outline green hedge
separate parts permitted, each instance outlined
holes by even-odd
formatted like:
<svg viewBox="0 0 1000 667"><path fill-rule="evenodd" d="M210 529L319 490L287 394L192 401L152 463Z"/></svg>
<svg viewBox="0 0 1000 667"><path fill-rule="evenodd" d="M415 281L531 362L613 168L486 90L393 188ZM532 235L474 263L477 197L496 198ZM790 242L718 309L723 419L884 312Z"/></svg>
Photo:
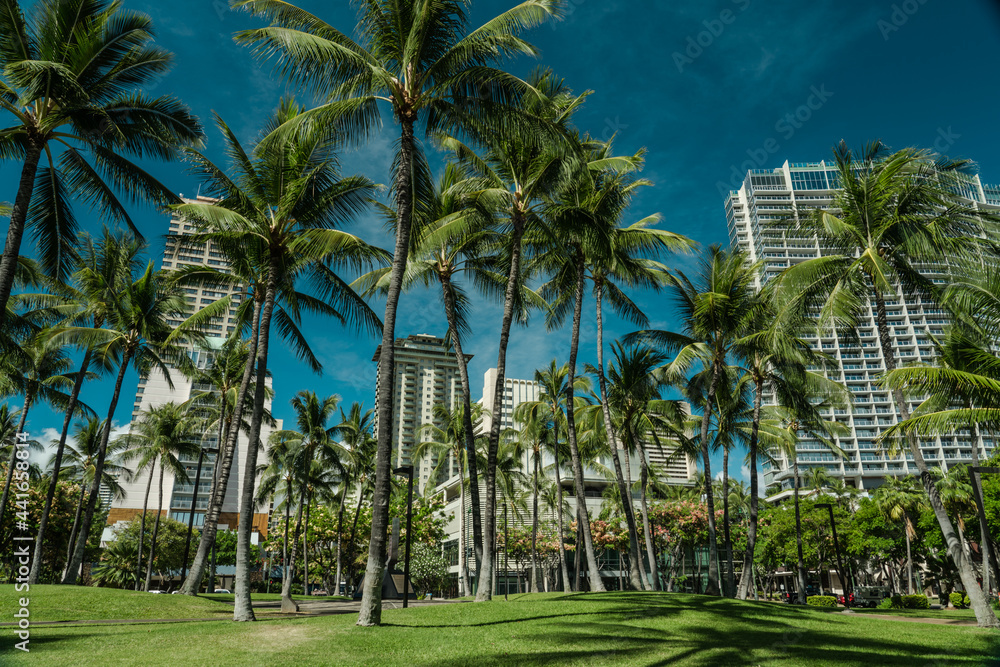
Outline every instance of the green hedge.
<svg viewBox="0 0 1000 667"><path fill-rule="evenodd" d="M837 604L837 599L832 596L815 595L807 597L807 604L813 606L834 608Z"/></svg>
<svg viewBox="0 0 1000 667"><path fill-rule="evenodd" d="M968 596L960 592L952 592L949 597L952 605L953 606L958 609L963 609L969 606L970 602Z"/></svg>
<svg viewBox="0 0 1000 667"><path fill-rule="evenodd" d="M902 596L902 607L905 609L929 609L930 605L929 599L924 595L906 595Z"/></svg>

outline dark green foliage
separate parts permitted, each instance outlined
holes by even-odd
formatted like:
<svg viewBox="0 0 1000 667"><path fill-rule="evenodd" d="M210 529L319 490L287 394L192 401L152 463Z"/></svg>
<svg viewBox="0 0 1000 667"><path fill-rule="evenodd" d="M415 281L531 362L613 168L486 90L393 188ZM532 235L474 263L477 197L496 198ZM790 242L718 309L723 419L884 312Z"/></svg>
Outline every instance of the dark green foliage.
<svg viewBox="0 0 1000 667"><path fill-rule="evenodd" d="M807 597L807 604L811 606L835 608L837 604L836 598L832 596L818 595Z"/></svg>

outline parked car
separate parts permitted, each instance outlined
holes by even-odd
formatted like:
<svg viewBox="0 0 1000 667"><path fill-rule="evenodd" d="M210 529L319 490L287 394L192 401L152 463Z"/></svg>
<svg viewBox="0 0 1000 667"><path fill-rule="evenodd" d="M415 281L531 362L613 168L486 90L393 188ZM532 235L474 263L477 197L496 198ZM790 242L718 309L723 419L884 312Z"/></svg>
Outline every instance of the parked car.
<svg viewBox="0 0 1000 667"><path fill-rule="evenodd" d="M232 592L228 589L216 589L215 588L214 593L219 594L229 594Z"/></svg>
<svg viewBox="0 0 1000 667"><path fill-rule="evenodd" d="M861 586L854 590L855 596L854 606L876 608L882 601L882 600L891 596L891 592L887 587L873 586Z"/></svg>
<svg viewBox="0 0 1000 667"><path fill-rule="evenodd" d="M155 594L164 594L164 591L156 589L147 591L148 593Z"/></svg>

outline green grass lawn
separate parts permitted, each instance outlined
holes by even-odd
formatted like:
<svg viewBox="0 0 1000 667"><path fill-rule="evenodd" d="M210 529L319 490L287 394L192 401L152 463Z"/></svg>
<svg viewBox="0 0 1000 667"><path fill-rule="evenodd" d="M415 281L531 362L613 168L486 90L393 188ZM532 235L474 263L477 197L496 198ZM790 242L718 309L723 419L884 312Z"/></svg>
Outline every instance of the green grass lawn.
<svg viewBox="0 0 1000 667"><path fill-rule="evenodd" d="M60 665L99 664L269 665L485 665L819 665L895 665L913 667L928 665L988 665L1000 656L1000 633L969 627L942 626L886 620L870 615L844 615L767 603L740 602L692 595L644 593L552 594L512 596L511 602L467 603L384 611L381 628L357 628L354 614L304 619L268 620L250 624L212 622L142 625L43 626L32 629L30 655L12 651L12 632L5 628L0 643L3 665Z"/></svg>
<svg viewBox="0 0 1000 667"><path fill-rule="evenodd" d="M942 609L938 610L928 609L885 610L875 609L855 609L855 613L879 616L880 615L897 616L917 618L935 618L953 620L976 621L975 612L971 609Z"/></svg>
<svg viewBox="0 0 1000 667"><path fill-rule="evenodd" d="M313 601L350 600L345 596L320 596L312 595L308 596L300 595L292 595L293 599L300 601ZM232 603L235 598L235 594L214 594L202 594L200 597L210 600L220 601ZM280 601L281 597L280 593L254 593L252 597L254 601Z"/></svg>
<svg viewBox="0 0 1000 667"><path fill-rule="evenodd" d="M22 596L30 599L31 621L97 620L203 618L231 618L233 612L231 606L218 601L183 595L158 594L81 586L33 585L27 593L16 593L13 585L1 585L0 593L0 615L6 616L5 610L15 610L15 604ZM3 618L0 622L10 622L12 618Z"/></svg>

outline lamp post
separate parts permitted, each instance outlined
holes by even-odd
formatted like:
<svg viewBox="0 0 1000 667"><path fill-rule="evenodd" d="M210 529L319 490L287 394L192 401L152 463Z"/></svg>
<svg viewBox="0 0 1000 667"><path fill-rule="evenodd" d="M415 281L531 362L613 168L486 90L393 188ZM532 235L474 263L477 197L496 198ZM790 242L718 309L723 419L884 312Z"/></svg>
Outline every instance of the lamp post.
<svg viewBox="0 0 1000 667"><path fill-rule="evenodd" d="M203 462L204 456L206 452L213 453L217 453L218 449L211 449L203 447L200 450L191 504L189 513L189 517L185 547L182 565L181 579L182 585L185 578L193 527L193 522Z"/></svg>
<svg viewBox="0 0 1000 667"><path fill-rule="evenodd" d="M841 580L844 592L844 604L847 611L851 611L850 606L850 601L851 589L849 581L845 578L842 558L838 540L835 521L833 511L833 505L829 503L817 503L814 507L828 509L829 513L837 560L838 570L838 575Z"/></svg>
<svg viewBox="0 0 1000 667"><path fill-rule="evenodd" d="M404 475L408 476L407 510L406 533L406 539L404 557L403 607L408 608L408 599L411 537L413 477L414 470L412 465L405 465L394 469L394 474Z"/></svg>
<svg viewBox="0 0 1000 667"><path fill-rule="evenodd" d="M977 466L969 468L970 480L976 505L981 528L984 532L981 539L983 552L983 588L987 598L990 594L990 565L1000 574L1000 567L997 563L997 556L990 548L990 537L980 485L977 476L984 474L1000 474L1000 467L990 467Z"/></svg>

